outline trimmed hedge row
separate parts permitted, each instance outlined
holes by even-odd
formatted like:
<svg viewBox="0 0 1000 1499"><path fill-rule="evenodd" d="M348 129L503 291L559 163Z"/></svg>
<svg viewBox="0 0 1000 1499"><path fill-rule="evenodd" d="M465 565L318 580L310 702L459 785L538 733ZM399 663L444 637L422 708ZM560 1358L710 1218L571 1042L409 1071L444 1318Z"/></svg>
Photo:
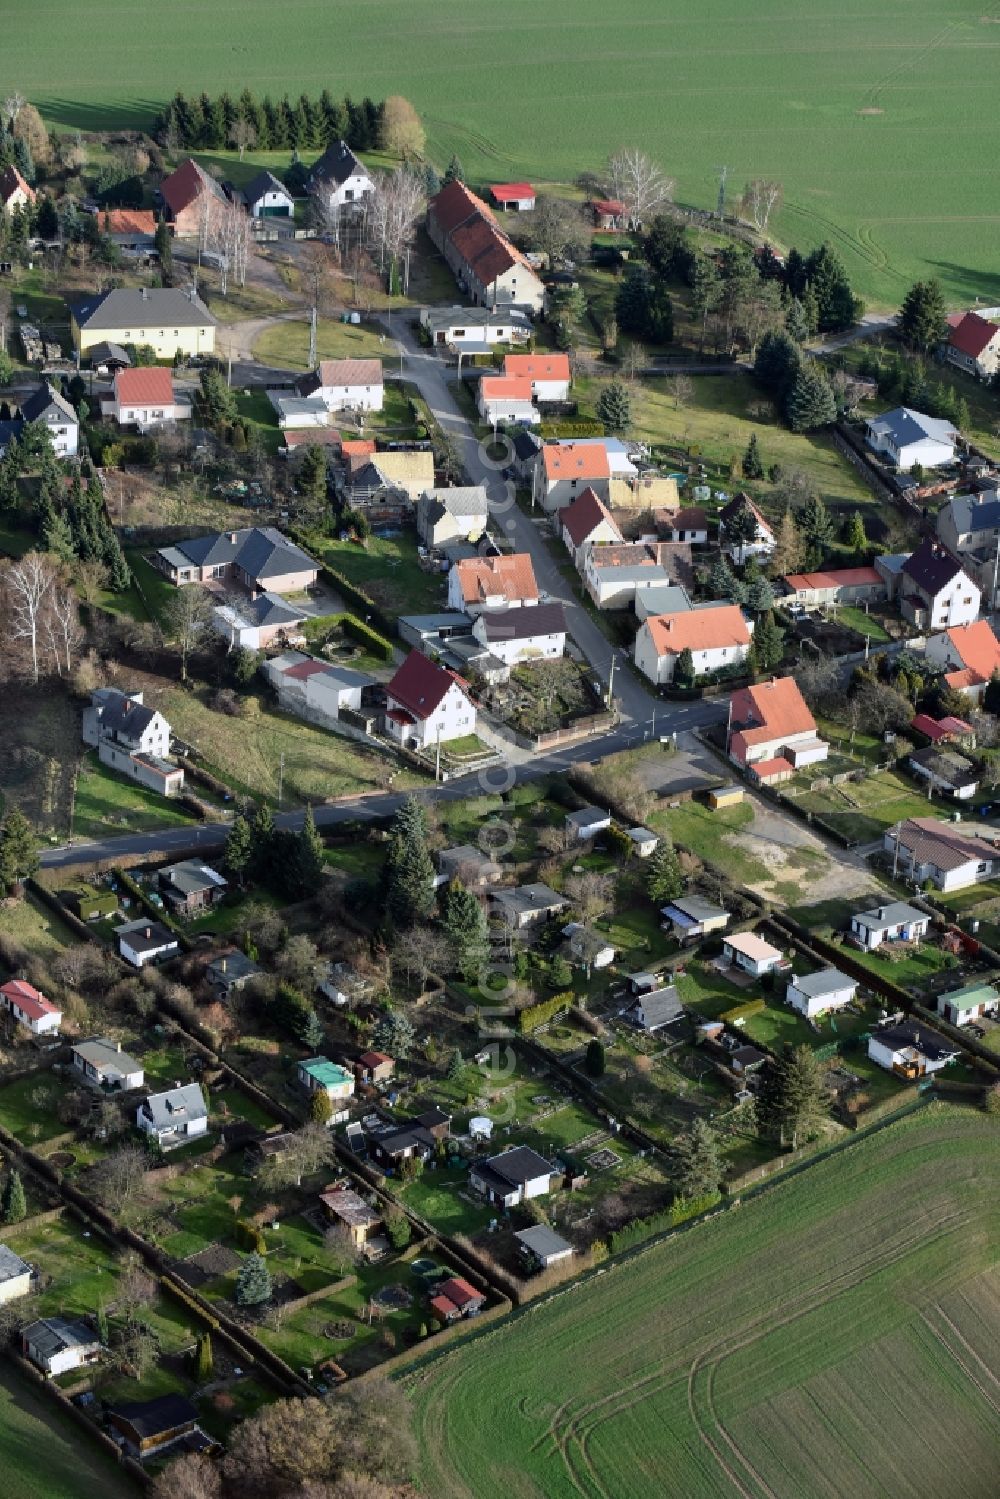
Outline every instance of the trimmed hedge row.
<svg viewBox="0 0 1000 1499"><path fill-rule="evenodd" d="M737 1025L742 1021L765 1010L767 1006L764 998L755 998L736 1006L720 1015L719 1020L728 1025Z"/></svg>
<svg viewBox="0 0 1000 1499"><path fill-rule="evenodd" d="M530 1034L555 1017L569 1009L575 1003L576 995L571 991L564 991L546 1000L525 1008L518 1013L518 1028L521 1034Z"/></svg>
<svg viewBox="0 0 1000 1499"><path fill-rule="evenodd" d="M637 1219L609 1236L607 1241L609 1252L615 1255L644 1243L658 1234L669 1231L682 1223L709 1211L720 1203L722 1194L714 1193L691 1199L678 1198L669 1208L646 1217Z"/></svg>
<svg viewBox="0 0 1000 1499"><path fill-rule="evenodd" d="M599 421L584 419L569 419L562 421L542 422L537 430L542 438L566 438L605 435L605 425Z"/></svg>
<svg viewBox="0 0 1000 1499"><path fill-rule="evenodd" d="M341 626L344 632L361 644L367 646L371 653L390 663L393 659L394 647L388 639L374 630L364 621L351 614L347 614L341 617Z"/></svg>

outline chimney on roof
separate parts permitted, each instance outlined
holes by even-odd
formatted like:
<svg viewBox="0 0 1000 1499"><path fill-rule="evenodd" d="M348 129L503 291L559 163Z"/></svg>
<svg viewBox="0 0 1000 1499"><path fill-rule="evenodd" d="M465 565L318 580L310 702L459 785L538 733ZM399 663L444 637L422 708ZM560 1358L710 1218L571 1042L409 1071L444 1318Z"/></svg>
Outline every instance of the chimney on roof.
<svg viewBox="0 0 1000 1499"><path fill-rule="evenodd" d="M145 927L144 935L146 940L151 940L151 927Z"/></svg>
<svg viewBox="0 0 1000 1499"><path fill-rule="evenodd" d="M141 287L141 295L143 302L148 301L148 289L145 287Z"/></svg>
<svg viewBox="0 0 1000 1499"><path fill-rule="evenodd" d="M231 544L235 545L237 541L237 532L231 532L229 538Z"/></svg>

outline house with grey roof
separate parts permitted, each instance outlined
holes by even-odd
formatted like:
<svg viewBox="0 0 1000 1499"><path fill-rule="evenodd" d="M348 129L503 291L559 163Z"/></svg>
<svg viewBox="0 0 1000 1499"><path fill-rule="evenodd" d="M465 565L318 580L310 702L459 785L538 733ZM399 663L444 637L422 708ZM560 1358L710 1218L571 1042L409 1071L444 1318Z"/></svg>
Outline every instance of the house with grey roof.
<svg viewBox="0 0 1000 1499"><path fill-rule="evenodd" d="M516 931L546 922L568 907L568 900L543 883L535 882L508 889L493 891L490 898L492 912Z"/></svg>
<svg viewBox="0 0 1000 1499"><path fill-rule="evenodd" d="M564 827L567 838L570 842L586 841L609 829L612 821L610 812L597 806L589 805L565 815Z"/></svg>
<svg viewBox="0 0 1000 1499"><path fill-rule="evenodd" d="M160 549L149 557L152 564L176 586L234 581L254 596L260 593L284 594L304 591L316 583L319 565L300 547L272 526L245 528L182 541Z"/></svg>
<svg viewBox="0 0 1000 1499"><path fill-rule="evenodd" d="M503 873L502 867L484 851L472 845L464 844L441 850L437 853L438 874L434 880L437 887L456 879L468 888L483 889L496 882Z"/></svg>
<svg viewBox="0 0 1000 1499"><path fill-rule="evenodd" d="M161 713L144 705L142 692L124 692L116 688L107 687L96 689L83 713L82 736L84 743L96 748L101 762L165 796L176 796L184 789L184 770L168 759L171 736L171 727Z"/></svg>
<svg viewBox="0 0 1000 1499"><path fill-rule="evenodd" d="M79 419L72 405L47 380L43 380L35 391L20 403L20 432L30 423L41 422L48 432L56 455L60 459L76 457L78 451L79 429Z"/></svg>
<svg viewBox="0 0 1000 1499"><path fill-rule="evenodd" d="M808 975L790 978L786 988L786 1002L810 1021L817 1015L841 1009L853 1002L859 983L831 966Z"/></svg>
<svg viewBox="0 0 1000 1499"><path fill-rule="evenodd" d="M936 539L926 536L901 566L896 585L896 596L900 613L920 629L944 629L972 623L978 618L981 602L981 590L964 569L962 562Z"/></svg>
<svg viewBox="0 0 1000 1499"><path fill-rule="evenodd" d="M514 1236L518 1243L522 1252L537 1268L547 1269L555 1264L571 1258L574 1252L572 1244L546 1225L538 1224L516 1232Z"/></svg>
<svg viewBox="0 0 1000 1499"><path fill-rule="evenodd" d="M418 535L427 547L437 547L446 542L460 539L475 541L485 532L489 513L487 493L484 485L426 489L417 500L416 515Z"/></svg>
<svg viewBox="0 0 1000 1499"><path fill-rule="evenodd" d="M374 191L374 183L367 170L345 141L341 140L330 144L311 169L308 180L308 190L317 200L327 214L333 216L339 213L354 214L363 208L365 198Z"/></svg>
<svg viewBox="0 0 1000 1499"><path fill-rule="evenodd" d="M249 214L255 219L290 218L294 216L294 201L284 184L269 171L263 168L241 191L240 196Z"/></svg>
<svg viewBox="0 0 1000 1499"><path fill-rule="evenodd" d="M262 673L274 688L282 705L298 715L328 726L344 722L363 730L377 715L377 683L374 677L347 666L331 663L298 651L287 651L265 662Z"/></svg>
<svg viewBox="0 0 1000 1499"><path fill-rule="evenodd" d="M123 1051L120 1043L99 1037L73 1044L71 1050L71 1064L76 1074L90 1085L106 1092L122 1092L141 1087L144 1079L144 1070L141 1063Z"/></svg>
<svg viewBox="0 0 1000 1499"><path fill-rule="evenodd" d="M684 1011L676 986L670 984L665 986L646 991L640 994L625 1012L625 1017L649 1035L683 1020Z"/></svg>
<svg viewBox="0 0 1000 1499"><path fill-rule="evenodd" d="M941 467L954 461L959 434L951 422L935 418L910 408L898 407L881 415L869 418L866 424L866 441L875 453L898 471L909 472L916 466L924 469Z"/></svg>
<svg viewBox="0 0 1000 1499"><path fill-rule="evenodd" d="M891 901L851 916L850 932L855 941L866 950L873 951L886 942L919 940L925 936L930 926L931 916L903 901Z"/></svg>
<svg viewBox="0 0 1000 1499"><path fill-rule="evenodd" d="M156 1142L162 1150L170 1150L206 1133L208 1128L208 1109L200 1083L192 1082L150 1095L139 1105L136 1115L136 1126Z"/></svg>
<svg viewBox="0 0 1000 1499"><path fill-rule="evenodd" d="M31 1288L32 1269L30 1265L5 1244L0 1243L0 1306L28 1294Z"/></svg>
<svg viewBox="0 0 1000 1499"><path fill-rule="evenodd" d="M21 1350L30 1361L47 1376L54 1377L85 1365L97 1362L102 1352L101 1340L96 1332L87 1322L55 1316L36 1320L23 1328L20 1334Z"/></svg>
<svg viewBox="0 0 1000 1499"><path fill-rule="evenodd" d="M489 353L493 346L500 344L523 344L529 340L533 332L531 318L522 310L509 306L499 306L494 308L453 306L442 308L427 307L422 310L420 317L421 326L426 329L434 346L451 349L462 354Z"/></svg>
<svg viewBox="0 0 1000 1499"><path fill-rule="evenodd" d="M693 940L725 928L730 920L730 913L723 907L699 896L684 894L661 909L664 927L682 940Z"/></svg>
<svg viewBox="0 0 1000 1499"><path fill-rule="evenodd" d="M1000 602L1000 582L996 575L997 548L1000 543L1000 489L984 483L974 493L955 495L940 508L936 520L936 534L941 543L960 559L967 574L980 589L984 602L989 601L994 609Z"/></svg>
<svg viewBox="0 0 1000 1499"><path fill-rule="evenodd" d="M549 1193L554 1179L560 1175L557 1167L528 1146L515 1146L487 1160L474 1162L470 1167L469 1185L489 1201L499 1206L510 1207Z"/></svg>
<svg viewBox="0 0 1000 1499"><path fill-rule="evenodd" d="M561 658L565 650L567 627L563 603L554 600L531 605L494 608L483 611L475 621L473 635L490 654L509 668L528 662Z"/></svg>
<svg viewBox="0 0 1000 1499"><path fill-rule="evenodd" d="M233 948L215 957L206 965L205 974L206 980L222 999L226 999L231 992L240 990L252 978L258 975L263 971L258 964L239 949Z"/></svg>
<svg viewBox="0 0 1000 1499"><path fill-rule="evenodd" d="M218 901L228 888L228 883L222 875L200 860L191 859L164 867L158 872L157 879L158 889L173 916L191 916L208 909Z"/></svg>
<svg viewBox="0 0 1000 1499"><path fill-rule="evenodd" d="M979 782L979 773L974 765L966 756L951 748L933 744L925 748L913 751L908 757L907 764L914 774L942 796L952 800L968 800L976 794Z"/></svg>
<svg viewBox="0 0 1000 1499"><path fill-rule="evenodd" d="M176 956L179 951L179 941L175 934L163 923L147 917L141 917L114 929L114 935L119 955L132 966L139 969L166 961Z"/></svg>
<svg viewBox="0 0 1000 1499"><path fill-rule="evenodd" d="M158 359L172 359L176 354L199 356L214 353L217 321L193 290L142 287L138 288L115 288L86 299L71 310L71 329L74 345L81 354L87 354L94 345L110 342L128 346L150 346Z"/></svg>
<svg viewBox="0 0 1000 1499"><path fill-rule="evenodd" d="M278 642L287 643L303 641L302 625L309 616L305 611L272 591L266 591L254 597L229 599L226 603L213 608L213 629L228 641L231 649L242 648L259 651Z"/></svg>

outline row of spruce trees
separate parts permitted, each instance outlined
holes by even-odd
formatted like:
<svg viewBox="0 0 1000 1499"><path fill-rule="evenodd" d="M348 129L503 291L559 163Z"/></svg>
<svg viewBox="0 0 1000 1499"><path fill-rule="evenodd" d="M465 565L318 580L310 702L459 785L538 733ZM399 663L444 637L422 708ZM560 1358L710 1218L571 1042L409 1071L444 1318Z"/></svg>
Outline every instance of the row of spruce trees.
<svg viewBox="0 0 1000 1499"><path fill-rule="evenodd" d="M383 112L383 104L366 97L357 102L347 97L336 101L325 88L317 100L303 94L294 102L286 95L276 102L266 95L260 99L247 88L235 100L228 93L188 97L178 91L155 119L152 134L165 147L204 150L219 150L241 145L262 150L320 150L342 138L355 150L369 150L377 148Z"/></svg>

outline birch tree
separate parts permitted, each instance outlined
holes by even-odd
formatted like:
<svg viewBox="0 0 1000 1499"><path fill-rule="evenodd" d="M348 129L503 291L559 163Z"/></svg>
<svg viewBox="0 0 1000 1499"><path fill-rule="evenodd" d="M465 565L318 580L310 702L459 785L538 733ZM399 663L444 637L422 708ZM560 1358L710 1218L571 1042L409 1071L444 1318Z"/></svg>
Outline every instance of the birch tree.
<svg viewBox="0 0 1000 1499"><path fill-rule="evenodd" d="M58 583L53 585L43 617L43 631L59 676L71 674L74 654L85 637L80 623L77 599L72 588L64 583Z"/></svg>
<svg viewBox="0 0 1000 1499"><path fill-rule="evenodd" d="M611 195L622 203L626 224L632 228L638 228L672 198L675 184L646 154L636 149L628 148L619 151L609 157L607 170Z"/></svg>
<svg viewBox="0 0 1000 1499"><path fill-rule="evenodd" d="M251 218L242 205L234 201L218 204L211 217L210 246L220 258L220 289L223 296L227 296L230 274L239 287L245 285L248 261L252 251L253 241Z"/></svg>
<svg viewBox="0 0 1000 1499"><path fill-rule="evenodd" d="M384 269L386 262L399 258L413 238L417 220L424 206L425 192L423 179L405 166L380 178L368 205L368 222L371 241L378 248L380 268Z"/></svg>
<svg viewBox="0 0 1000 1499"><path fill-rule="evenodd" d="M51 559L42 553L30 552L18 560L9 562L5 571L3 589L9 614L9 629L11 638L28 642L31 658L34 683L39 681L39 647L45 613L54 583L55 569Z"/></svg>
<svg viewBox="0 0 1000 1499"><path fill-rule="evenodd" d="M772 213L780 210L783 198L783 185L778 181L761 178L755 178L748 182L739 203L741 214L752 222L760 233L765 233Z"/></svg>

